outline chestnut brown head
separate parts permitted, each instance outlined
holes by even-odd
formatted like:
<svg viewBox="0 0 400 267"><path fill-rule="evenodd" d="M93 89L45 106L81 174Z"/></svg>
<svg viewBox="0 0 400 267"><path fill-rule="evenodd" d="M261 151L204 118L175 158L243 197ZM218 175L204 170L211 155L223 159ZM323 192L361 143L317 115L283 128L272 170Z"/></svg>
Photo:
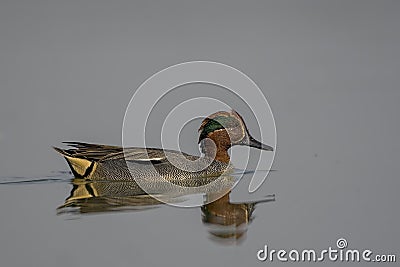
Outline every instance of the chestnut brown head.
<svg viewBox="0 0 400 267"><path fill-rule="evenodd" d="M227 149L235 145L241 145L248 146L260 149L269 151L273 151L273 148L258 141L251 136L242 118L236 111L232 110L231 112L221 111L215 113L211 115L204 119L199 129L200 134L199 139L199 144L203 139L208 138L212 139L217 146L218 147Z"/></svg>

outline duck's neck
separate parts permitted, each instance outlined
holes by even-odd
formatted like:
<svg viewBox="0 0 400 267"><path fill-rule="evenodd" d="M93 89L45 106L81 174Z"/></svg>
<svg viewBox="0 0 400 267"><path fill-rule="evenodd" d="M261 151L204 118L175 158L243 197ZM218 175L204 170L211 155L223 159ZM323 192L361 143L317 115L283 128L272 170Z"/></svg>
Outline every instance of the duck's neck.
<svg viewBox="0 0 400 267"><path fill-rule="evenodd" d="M226 144L217 140L212 140L208 138L201 140L201 145L202 153L204 153L206 157L214 158L216 160L221 162L228 163L230 162L230 158L227 150L229 149L230 145L226 145Z"/></svg>

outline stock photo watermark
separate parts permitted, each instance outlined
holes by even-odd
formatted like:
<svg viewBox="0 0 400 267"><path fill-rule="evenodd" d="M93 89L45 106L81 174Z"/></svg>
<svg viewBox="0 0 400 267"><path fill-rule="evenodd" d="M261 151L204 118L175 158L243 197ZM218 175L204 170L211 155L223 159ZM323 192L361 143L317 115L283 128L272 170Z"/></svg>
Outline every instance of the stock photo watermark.
<svg viewBox="0 0 400 267"><path fill-rule="evenodd" d="M302 249L304 250L292 249L289 250L285 249L272 249L266 245L261 249L257 251L257 260L264 262L324 262L328 261L333 262L368 262L387 263L396 262L396 254L377 254L373 251L369 249L363 249L349 248L347 240L343 238L339 238L336 242L336 246L334 247L330 246L324 249Z"/></svg>

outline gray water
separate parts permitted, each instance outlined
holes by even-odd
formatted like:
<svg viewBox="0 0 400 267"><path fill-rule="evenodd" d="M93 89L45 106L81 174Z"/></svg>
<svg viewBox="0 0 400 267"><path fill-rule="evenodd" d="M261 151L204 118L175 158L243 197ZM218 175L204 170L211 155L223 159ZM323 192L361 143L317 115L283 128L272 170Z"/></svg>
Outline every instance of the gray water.
<svg viewBox="0 0 400 267"><path fill-rule="evenodd" d="M261 266L277 264L277 260L260 262L256 253L266 245L272 249L314 249L318 251L336 246L338 238L345 238L350 249L370 249L376 254L397 254L397 262L400 254L399 208L400 94L399 85L400 1L249 1L245 3L168 1L137 3L130 1L27 1L18 0L0 2L0 266ZM247 191L249 180L245 175L230 195L230 203L247 203L265 199L274 194L276 200L257 204L250 220L238 238L222 239L212 234L213 226L204 222L201 208L180 208L163 205L151 205L147 208L128 205L102 207L103 212L82 212L79 205L59 210L73 189L72 179L65 162L51 147L66 139L107 144L121 144L122 122L126 106L137 87L151 75L173 64L198 59L222 62L242 70L256 82L266 96L273 111L277 129L276 157L271 172L259 190L252 194ZM184 132L182 150L189 153L197 152L197 123L192 123ZM252 133L257 127L240 103L231 103L244 117ZM203 90L207 94L216 88L196 86L186 88L187 92ZM324 261L327 265L346 266L353 263ZM94 201L97 209L103 203ZM386 262L383 266L398 266ZM307 262L295 266L309 266Z"/></svg>

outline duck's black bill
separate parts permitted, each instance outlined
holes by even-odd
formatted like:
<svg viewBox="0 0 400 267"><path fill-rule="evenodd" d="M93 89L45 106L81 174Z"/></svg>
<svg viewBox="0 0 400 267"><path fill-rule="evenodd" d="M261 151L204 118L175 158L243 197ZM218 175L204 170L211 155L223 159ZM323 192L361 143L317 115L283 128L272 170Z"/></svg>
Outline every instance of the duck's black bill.
<svg viewBox="0 0 400 267"><path fill-rule="evenodd" d="M273 147L270 146L262 143L250 136L249 139L248 143L244 145L246 145L263 150L269 151L273 151Z"/></svg>

